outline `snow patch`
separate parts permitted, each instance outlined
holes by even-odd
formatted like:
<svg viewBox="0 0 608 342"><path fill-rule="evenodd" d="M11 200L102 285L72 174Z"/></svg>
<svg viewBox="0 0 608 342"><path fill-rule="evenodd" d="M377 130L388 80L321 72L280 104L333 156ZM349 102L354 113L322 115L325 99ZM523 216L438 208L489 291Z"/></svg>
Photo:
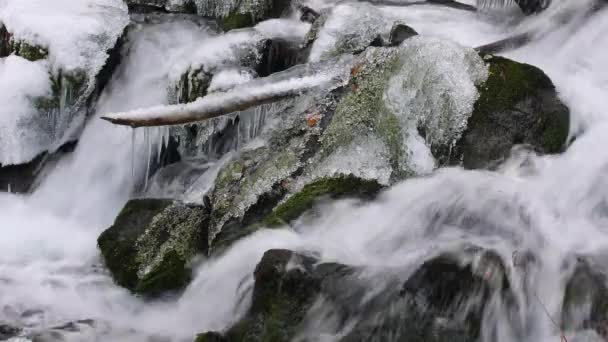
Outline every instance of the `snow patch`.
<svg viewBox="0 0 608 342"><path fill-rule="evenodd" d="M0 165L6 165L22 163L33 159L40 151L38 147L48 145L51 141L50 129L44 123L48 124L49 120L39 120L40 115L32 103L35 98L49 95L52 91L47 69L49 64L45 61L31 62L23 58L12 55L8 57L0 59L0 118Z"/></svg>

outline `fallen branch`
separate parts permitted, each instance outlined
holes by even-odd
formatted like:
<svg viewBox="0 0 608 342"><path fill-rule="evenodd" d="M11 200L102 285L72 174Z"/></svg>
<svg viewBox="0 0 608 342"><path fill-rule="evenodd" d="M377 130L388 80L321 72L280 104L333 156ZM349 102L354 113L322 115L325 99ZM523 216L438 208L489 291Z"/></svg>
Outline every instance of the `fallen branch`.
<svg viewBox="0 0 608 342"><path fill-rule="evenodd" d="M482 54L494 54L518 48L530 42L531 38L531 33L525 33L517 35L511 37L488 44L481 46L475 48L475 50Z"/></svg>
<svg viewBox="0 0 608 342"><path fill-rule="evenodd" d="M193 102L185 104L162 106L108 114L100 118L115 124L134 127L142 127L176 125L202 121L243 110L263 104L275 102L290 97L297 96L303 92L330 83L333 75L319 74L311 76L307 76L278 81L273 83L250 82L234 88L224 93L212 93Z"/></svg>

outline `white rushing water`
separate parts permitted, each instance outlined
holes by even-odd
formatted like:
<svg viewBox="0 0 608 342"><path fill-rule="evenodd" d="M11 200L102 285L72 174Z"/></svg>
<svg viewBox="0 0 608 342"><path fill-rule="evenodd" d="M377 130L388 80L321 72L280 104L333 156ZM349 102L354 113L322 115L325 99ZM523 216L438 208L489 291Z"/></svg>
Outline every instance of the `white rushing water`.
<svg viewBox="0 0 608 342"><path fill-rule="evenodd" d="M464 170L457 168L440 170L427 177L405 181L382 194L377 201L363 205L347 200L327 205L313 224L301 224L294 230L263 230L238 242L221 257L202 263L192 284L180 298L147 304L114 285L101 266L95 239L109 225L132 192L135 180L146 171L148 147L141 132L136 133L136 151L131 151L132 131L94 119L89 122L74 153L62 160L31 196L0 194L0 321L17 322L34 330L80 319L94 319L100 323L89 332L73 333L74 341L147 341L148 336L164 336L176 341L190 341L197 332L223 329L244 313L249 302L247 288L253 282L252 271L265 251L274 247L316 252L322 260L363 266L372 270L413 267L441 251L465 242L494 248L508 261L515 249L533 249L542 265L527 291L537 293L551 315L558 318L568 273L562 270L564 261L576 254L600 255L608 251L608 213L605 208L608 200L608 135L604 134L608 128L608 70L604 65L608 58L608 8L585 19L586 0L556 0L546 12L515 24L496 21L491 14L476 14L437 6L383 7L379 11L410 24L421 34L453 40L467 46L479 46L530 28L541 30L528 45L507 53L507 57L539 66L552 78L564 102L570 107L576 140L562 156L519 155L506 162L498 172ZM99 114L167 104L166 91L173 67L184 59L184 47L204 43L209 35L194 24L177 21L145 28L131 33L129 53L96 107ZM520 288L521 319L529 324L525 342L560 342L560 334L537 301L528 302ZM499 325L497 340L485 336L484 342L515 342L511 328L499 314L483 323ZM570 12L568 25L559 21L560 11ZM480 218L472 225L470 217ZM280 27L281 20L271 24Z"/></svg>

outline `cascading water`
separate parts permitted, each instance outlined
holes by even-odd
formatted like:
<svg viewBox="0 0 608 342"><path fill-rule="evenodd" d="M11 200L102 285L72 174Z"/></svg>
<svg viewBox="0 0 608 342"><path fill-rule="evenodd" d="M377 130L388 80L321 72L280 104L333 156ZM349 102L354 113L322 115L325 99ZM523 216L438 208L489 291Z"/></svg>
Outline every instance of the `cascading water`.
<svg viewBox="0 0 608 342"><path fill-rule="evenodd" d="M376 201L365 204L346 200L325 205L316 218L295 224L295 229L262 230L242 240L219 257L201 262L192 283L180 297L148 303L113 285L99 261L96 238L107 227L149 169L149 158L157 157L150 141L163 140L166 133L136 131L132 150L132 132L91 118L74 153L59 162L34 193L28 196L0 194L0 311L0 321L17 322L33 331L70 321L93 318L99 324L68 336L75 341L146 341L158 335L173 341L190 341L197 332L225 329L244 314L250 302L253 270L265 251L276 247L313 253L321 260L361 267L374 282L367 283L370 291L388 286L377 275L389 272L404 277L425 261L465 243L495 250L505 263L517 305L510 308L498 299L483 317L482 341L560 342L562 331L551 321L559 319L566 283L572 273L574 256L583 255L603 260L608 247L606 202L608 198L606 134L608 106L603 96L608 92L608 71L602 66L608 58L608 9L586 17L588 1L555 0L546 12L524 20L515 27L506 24L496 25L488 16L433 6L379 8L382 12L411 23L421 34L451 39L466 46L480 46L521 30L534 29L533 41L506 56L542 67L553 80L561 96L571 109L575 141L563 155L539 157L527 152L516 154L496 171L467 171L457 168L439 170L425 178L404 181L382 194ZM182 47L205 41L207 33L196 25L179 21L147 26L130 34L130 52L96 106L99 114L167 103L168 74L176 58L184 58ZM335 329L327 315L318 315L301 334L313 340L331 341L346 333ZM510 262L514 252L532 250L537 258L532 273L523 273ZM267 120L255 120L244 128L249 139L261 131L256 123L274 124ZM587 334L567 335L568 341L601 341L592 331ZM200 182L212 182L213 174ZM562 23L566 11L570 22Z"/></svg>

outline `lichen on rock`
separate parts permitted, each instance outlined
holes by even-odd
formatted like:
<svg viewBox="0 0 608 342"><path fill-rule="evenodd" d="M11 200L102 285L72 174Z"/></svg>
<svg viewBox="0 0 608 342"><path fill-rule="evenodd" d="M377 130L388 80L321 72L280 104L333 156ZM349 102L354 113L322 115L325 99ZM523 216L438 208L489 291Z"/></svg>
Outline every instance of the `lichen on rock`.
<svg viewBox="0 0 608 342"><path fill-rule="evenodd" d="M204 207L188 205L171 200L155 199L135 199L128 202L115 220L114 224L100 235L98 243L106 265L112 274L116 283L136 293L148 296L156 296L164 292L183 288L190 280L189 262L197 253L207 253L207 236L208 212Z"/></svg>

